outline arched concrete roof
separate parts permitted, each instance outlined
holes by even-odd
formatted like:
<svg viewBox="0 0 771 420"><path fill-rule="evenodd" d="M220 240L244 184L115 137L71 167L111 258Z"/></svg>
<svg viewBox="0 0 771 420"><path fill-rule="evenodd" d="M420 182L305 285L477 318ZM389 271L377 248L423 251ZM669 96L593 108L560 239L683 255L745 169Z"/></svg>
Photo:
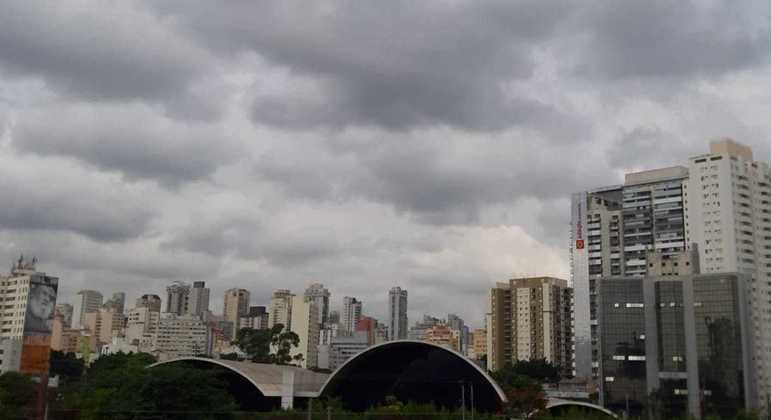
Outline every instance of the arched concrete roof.
<svg viewBox="0 0 771 420"><path fill-rule="evenodd" d="M587 408L593 410L598 411L609 416L613 418L617 418L617 415L611 411L601 406L585 402L569 400L565 400L556 398L548 398L546 409L550 409L560 407L578 407Z"/></svg>
<svg viewBox="0 0 771 420"><path fill-rule="evenodd" d="M314 372L294 366L267 364L196 357L183 357L151 364L149 368L167 364L182 362L192 362L207 363L220 366L239 374L257 388L260 393L266 397L281 397L285 381L285 373L293 377L293 395L299 397L316 397L319 393L321 386L326 380L328 375Z"/></svg>
<svg viewBox="0 0 771 420"><path fill-rule="evenodd" d="M346 376L350 374L352 366L356 366L369 357L391 347L418 346L439 352L448 355L452 358L466 365L482 378L481 382L487 384L493 389L499 403L506 401L506 396L504 392L495 380L483 369L461 354L449 348L422 341L412 340L396 340L372 346L350 358L335 370L327 379L320 389L319 395L323 396L330 391L330 387L334 384L344 381Z"/></svg>

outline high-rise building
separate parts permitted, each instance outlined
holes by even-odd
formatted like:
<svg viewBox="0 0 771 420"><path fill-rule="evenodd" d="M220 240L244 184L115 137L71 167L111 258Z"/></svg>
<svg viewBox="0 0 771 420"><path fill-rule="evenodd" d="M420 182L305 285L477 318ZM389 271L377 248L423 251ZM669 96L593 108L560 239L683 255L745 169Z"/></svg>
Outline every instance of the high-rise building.
<svg viewBox="0 0 771 420"><path fill-rule="evenodd" d="M459 341L457 350L465 355L469 339L469 332L468 328L465 324L464 320L455 314L448 314L447 319L447 325L453 330L458 332Z"/></svg>
<svg viewBox="0 0 771 420"><path fill-rule="evenodd" d="M320 323L318 319L319 313L315 300L301 296L293 296L291 308L291 321L289 330L297 334L299 341L298 346L291 351L292 356L299 354L303 355L300 364L303 368L314 368L318 366L318 354Z"/></svg>
<svg viewBox="0 0 771 420"><path fill-rule="evenodd" d="M360 321L362 314L362 302L357 300L355 297L345 296L343 300L342 327L345 333L349 335L355 331L356 324Z"/></svg>
<svg viewBox="0 0 771 420"><path fill-rule="evenodd" d="M112 306L106 306L95 312L86 313L85 319L82 327L89 330L97 341L97 347L112 342L113 337L119 336L123 334L123 328L124 316L122 312L117 312L117 308Z"/></svg>
<svg viewBox="0 0 771 420"><path fill-rule="evenodd" d="M623 185L601 188L573 195L571 241L572 286L575 292L574 303L575 374L579 377L596 377L598 366L596 358L597 344L596 282L601 276L642 276L646 274L646 252L656 249L669 256L686 249L683 188L688 176L687 168L679 166L668 168L627 174Z"/></svg>
<svg viewBox="0 0 771 420"><path fill-rule="evenodd" d="M209 305L210 289L205 287L205 281L195 281L189 295L188 308L187 313L190 314L199 316L209 310Z"/></svg>
<svg viewBox="0 0 771 420"><path fill-rule="evenodd" d="M451 349L456 351L460 351L460 331L452 329L450 326L445 323L440 323L431 327L425 331L423 341L424 341Z"/></svg>
<svg viewBox="0 0 771 420"><path fill-rule="evenodd" d="M486 348L487 340L487 330L483 328L479 328L474 330L472 335L473 339L473 353L476 359L480 359L487 354L487 346Z"/></svg>
<svg viewBox="0 0 771 420"><path fill-rule="evenodd" d="M6 310L0 312L0 373L15 371L30 374L47 374L48 366L58 287L58 278L49 276L36 270L36 259L27 262L21 257L8 276L0 275L0 300L4 303Z"/></svg>
<svg viewBox="0 0 771 420"><path fill-rule="evenodd" d="M147 308L151 311L156 312L161 312L161 299L158 295L150 294L146 294L136 299L135 308Z"/></svg>
<svg viewBox="0 0 771 420"><path fill-rule="evenodd" d="M754 160L752 150L731 140L725 139L710 143L710 153L691 157L687 167L668 168L627 175L625 184L582 192L573 196L571 231L571 277L575 295L575 372L577 376L598 376L600 364L597 359L600 331L596 298L598 294L597 281L604 276L646 276L646 252L655 250L672 255L692 245L698 250L702 273L735 272L749 274L752 284L747 288L752 312L753 352L757 365L754 371L761 409L765 409L771 393L771 283L771 190L771 174L768 164Z"/></svg>
<svg viewBox="0 0 771 420"><path fill-rule="evenodd" d="M161 315L157 322L157 326L150 342L150 348L140 349L143 351L155 353L161 361L182 357L212 355L212 339L210 327L200 317L193 315L178 315L171 313L166 313Z"/></svg>
<svg viewBox="0 0 771 420"><path fill-rule="evenodd" d="M66 303L56 304L56 314L62 315L62 319L63 325L67 328L71 328L72 324L73 308L72 304Z"/></svg>
<svg viewBox="0 0 771 420"><path fill-rule="evenodd" d="M244 289L233 288L225 291L224 298L224 316L225 320L232 322L233 326L232 336L236 337L240 318L248 314L250 299L250 292Z"/></svg>
<svg viewBox="0 0 771 420"><path fill-rule="evenodd" d="M267 310L265 306L251 306L247 315L240 318L239 323L239 329L245 328L256 329L268 329L268 324L269 316Z"/></svg>
<svg viewBox="0 0 771 420"><path fill-rule="evenodd" d="M190 285L182 282L176 281L167 287L166 313L171 313L179 315L188 313L190 294Z"/></svg>
<svg viewBox="0 0 771 420"><path fill-rule="evenodd" d="M411 340L416 340L420 341L424 340L426 331L436 325L440 324L444 322L441 319L425 314L424 313L422 321L418 321L409 329L408 333L407 338Z"/></svg>
<svg viewBox="0 0 771 420"><path fill-rule="evenodd" d="M85 320L85 314L91 312L96 312L102 306L103 300L103 296L100 292L92 290L82 290L77 293L77 297L73 305L72 328L80 328Z"/></svg>
<svg viewBox="0 0 771 420"><path fill-rule="evenodd" d="M294 296L291 291L286 289L278 289L274 291L270 304L268 324L270 329L277 324L284 325L285 328L291 328L292 304Z"/></svg>
<svg viewBox="0 0 771 420"><path fill-rule="evenodd" d="M650 418L700 417L708 414L729 418L741 410L754 409L757 392L752 373L754 364L751 353L752 335L746 289L750 276L735 273L686 274L670 272L662 275L643 277L606 277L599 280L598 313L601 327L599 352L600 378L600 403L615 411L629 411L629 415L636 416L648 412Z"/></svg>
<svg viewBox="0 0 771 420"><path fill-rule="evenodd" d="M568 288L566 280L548 277L510 279L508 283L500 283L490 291L490 321L487 326L490 345L487 350L489 369L495 371L510 363L522 360L544 359L558 367L566 374L571 374L572 368L571 303L572 299L572 290Z"/></svg>
<svg viewBox="0 0 771 420"><path fill-rule="evenodd" d="M329 359L328 363L329 369L334 370L339 367L349 359L359 353L365 350L370 346L368 338L368 334L364 331L356 331L348 336L340 336L332 338L330 344L328 345Z"/></svg>
<svg viewBox="0 0 771 420"><path fill-rule="evenodd" d="M159 318L161 313L159 307L153 306L138 306L128 311L127 318L127 324L125 333L126 341L134 345L139 345L144 342L152 341L150 337L156 332Z"/></svg>
<svg viewBox="0 0 771 420"><path fill-rule="evenodd" d="M324 287L323 284L317 283L313 283L305 290L305 297L314 300L319 312L318 318L320 323L325 326L328 324L330 294L329 290Z"/></svg>
<svg viewBox="0 0 771 420"><path fill-rule="evenodd" d="M117 292L112 294L111 298L105 302L103 306L114 309L113 313L114 312L120 313L120 314L124 313L126 296L124 292Z"/></svg>
<svg viewBox="0 0 771 420"><path fill-rule="evenodd" d="M389 340L398 340L407 338L408 329L407 306L408 292L398 287L393 287L389 292L389 306L388 311L389 315L388 334Z"/></svg>

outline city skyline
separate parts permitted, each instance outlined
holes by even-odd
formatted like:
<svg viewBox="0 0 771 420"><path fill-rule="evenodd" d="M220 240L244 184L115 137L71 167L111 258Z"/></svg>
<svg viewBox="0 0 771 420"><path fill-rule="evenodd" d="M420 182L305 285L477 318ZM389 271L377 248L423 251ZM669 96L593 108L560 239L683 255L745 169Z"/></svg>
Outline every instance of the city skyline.
<svg viewBox="0 0 771 420"><path fill-rule="evenodd" d="M216 298L232 287L250 289L253 301L265 305L276 285L301 293L311 282L323 282L334 296L358 296L375 317L385 319L384 291L396 283L410 291L410 320L424 313L455 313L476 324L483 318L486 291L498 280L519 276L550 275L567 279L569 268L566 240L571 192L623 181L623 173L681 163L711 139L728 136L753 148L759 161L771 161L766 110L770 94L762 89L771 77L764 4L718 5L631 3L608 8L577 4L512 3L402 4L373 8L255 4L218 8L206 2L160 5L140 0L117 5L64 1L55 9L10 0L0 21L0 39L6 52L0 59L0 195L15 203L0 214L0 262L35 253L62 281L61 299L73 302L77 290L125 291L129 302L145 292L165 296L164 289L172 281L204 281ZM40 34L36 27L58 27ZM211 308L220 312L218 297Z"/></svg>

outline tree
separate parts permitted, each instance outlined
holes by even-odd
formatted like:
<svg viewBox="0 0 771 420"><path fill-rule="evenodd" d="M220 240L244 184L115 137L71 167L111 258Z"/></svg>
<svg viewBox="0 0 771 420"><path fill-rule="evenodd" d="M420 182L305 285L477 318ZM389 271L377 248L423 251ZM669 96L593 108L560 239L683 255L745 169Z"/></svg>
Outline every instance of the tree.
<svg viewBox="0 0 771 420"><path fill-rule="evenodd" d="M74 353L64 353L60 351L51 351L50 362L50 376L59 376L62 383L80 379L83 374L85 362L82 359L78 359Z"/></svg>
<svg viewBox="0 0 771 420"><path fill-rule="evenodd" d="M276 324L271 329L263 330L259 330L247 328L241 329L238 333L236 343L248 356L251 361L256 363L289 364L293 362L301 362L303 358L302 354L291 355L293 348L299 347L299 336L295 333L291 331L285 330L283 324Z"/></svg>
<svg viewBox="0 0 771 420"><path fill-rule="evenodd" d="M547 402L540 383L534 379L524 375L518 374L510 365L502 369L491 374L503 389L507 397L507 401L503 406L503 413L508 416L516 418L523 418L537 415L545 410Z"/></svg>
<svg viewBox="0 0 771 420"><path fill-rule="evenodd" d="M28 376L15 372L6 372L0 376L0 418L8 419L17 418L27 418L31 410L33 410L37 395L37 384L31 380Z"/></svg>
<svg viewBox="0 0 771 420"><path fill-rule="evenodd" d="M513 365L507 365L504 369L510 368L517 374L523 375L542 382L549 383L555 383L560 381L560 373L558 368L544 359L534 359L532 360L519 360Z"/></svg>

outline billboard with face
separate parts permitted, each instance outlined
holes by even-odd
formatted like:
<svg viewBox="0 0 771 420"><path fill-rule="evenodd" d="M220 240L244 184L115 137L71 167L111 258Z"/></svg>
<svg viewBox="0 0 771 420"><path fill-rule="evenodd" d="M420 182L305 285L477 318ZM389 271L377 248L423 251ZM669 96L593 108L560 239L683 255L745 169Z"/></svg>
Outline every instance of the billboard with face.
<svg viewBox="0 0 771 420"><path fill-rule="evenodd" d="M49 370L51 337L58 287L58 278L46 276L41 274L35 274L30 277L27 307L25 318L23 344L19 371L26 374L37 375L47 375Z"/></svg>
<svg viewBox="0 0 771 420"><path fill-rule="evenodd" d="M38 334L49 335L51 334L55 310L58 285L58 278L41 275L37 275L30 278L29 289L29 294L24 326L24 336Z"/></svg>

